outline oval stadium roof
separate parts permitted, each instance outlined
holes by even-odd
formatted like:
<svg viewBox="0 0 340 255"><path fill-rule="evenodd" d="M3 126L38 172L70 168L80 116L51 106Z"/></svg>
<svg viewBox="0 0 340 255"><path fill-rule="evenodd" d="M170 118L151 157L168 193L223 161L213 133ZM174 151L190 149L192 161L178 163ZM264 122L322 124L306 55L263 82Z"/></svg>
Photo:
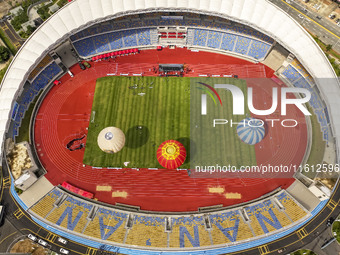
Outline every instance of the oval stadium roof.
<svg viewBox="0 0 340 255"><path fill-rule="evenodd" d="M32 67L38 60L40 56L52 48L55 43L65 40L71 33L100 21L111 18L115 15L122 15L136 11L141 12L148 8L150 11L175 9L192 11L222 16L248 25L269 35L282 44L296 56L314 78L333 78L325 80L321 80L317 82L322 95L328 105L334 132L336 136L340 136L340 111L336 110L340 107L340 95L339 82L327 58L309 34L295 21L279 8L265 0L74 0L48 19L44 24L39 27L29 39L25 42L12 62L2 82L0 94L0 140L2 144L11 109L12 102Z"/></svg>

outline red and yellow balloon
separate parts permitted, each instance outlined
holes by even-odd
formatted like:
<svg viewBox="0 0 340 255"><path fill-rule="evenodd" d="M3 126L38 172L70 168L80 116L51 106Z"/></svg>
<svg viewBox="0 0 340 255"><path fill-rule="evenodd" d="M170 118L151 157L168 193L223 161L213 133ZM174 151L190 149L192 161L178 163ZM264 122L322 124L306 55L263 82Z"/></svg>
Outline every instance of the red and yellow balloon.
<svg viewBox="0 0 340 255"><path fill-rule="evenodd" d="M186 150L184 146L179 142L175 140L170 140L163 142L159 147L157 151L157 157L158 161L164 168L171 169L175 169L182 165L184 162L186 158Z"/></svg>

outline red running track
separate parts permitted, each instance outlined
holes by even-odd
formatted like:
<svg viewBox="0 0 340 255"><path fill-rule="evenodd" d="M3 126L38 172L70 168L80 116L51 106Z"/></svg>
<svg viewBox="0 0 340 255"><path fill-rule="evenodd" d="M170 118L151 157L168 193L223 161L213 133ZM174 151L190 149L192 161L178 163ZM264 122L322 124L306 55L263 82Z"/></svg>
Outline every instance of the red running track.
<svg viewBox="0 0 340 255"><path fill-rule="evenodd" d="M77 65L70 70L76 75L72 78L67 74L61 78L61 84L53 87L45 98L37 114L34 128L36 149L41 162L47 171L46 178L54 185L60 184L64 181L95 194L95 198L106 203L115 204L116 202L140 206L143 210L166 211L194 211L199 207L220 204L226 206L248 201L255 199L279 187L287 189L294 181L291 174L285 178L264 179L258 178L248 179L190 178L186 171L167 170L163 169L155 170L140 169L139 171L130 169L95 169L90 166L83 166L82 162L84 149L70 152L65 145L71 140L87 133L87 129L89 122L96 79L114 73L143 73L147 76L156 74L151 69L159 63L186 63L193 71L185 76L197 76L201 74L237 74L241 78L257 78L272 77L274 72L269 68L261 64L256 64L229 56L205 52L194 52L184 49L165 49L161 51L151 50L143 51L139 54L119 57L114 60L93 63L89 70L81 71ZM264 163L281 164L299 164L305 152L307 141L307 131L304 118L294 109L290 109L288 118L298 117L300 123L297 128L285 129L280 126L270 129L264 140L255 146L255 150L258 164ZM270 103L271 87L277 85L269 80L267 86L259 85L258 80L248 79L248 85L251 84L257 94L255 107L265 109ZM238 193L241 197L237 199L226 199L226 193ZM218 187L225 190L221 193L209 193L210 187ZM97 185L107 186L111 187L111 191L96 191ZM112 197L112 192L118 191L121 197ZM274 117L279 118L277 113L273 113Z"/></svg>

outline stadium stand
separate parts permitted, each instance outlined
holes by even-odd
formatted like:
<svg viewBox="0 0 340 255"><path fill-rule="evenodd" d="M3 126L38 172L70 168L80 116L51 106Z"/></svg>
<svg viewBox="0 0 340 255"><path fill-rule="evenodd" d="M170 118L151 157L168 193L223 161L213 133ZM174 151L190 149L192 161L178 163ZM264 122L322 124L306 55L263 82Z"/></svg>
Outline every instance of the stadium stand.
<svg viewBox="0 0 340 255"><path fill-rule="evenodd" d="M45 88L53 78L57 75L63 71L55 62L53 62L44 68L35 78L30 86L25 86L23 91L17 101L17 106L14 107L12 114L12 119L16 122L13 126L13 140L18 134L18 128L20 127L23 116L24 118L25 112L29 106L37 95L41 89ZM41 66L39 68L46 64L51 58L44 58L44 60L40 62Z"/></svg>
<svg viewBox="0 0 340 255"><path fill-rule="evenodd" d="M14 102L13 109L11 117L12 120L14 120L16 115L18 111L19 105L17 102Z"/></svg>
<svg viewBox="0 0 340 255"><path fill-rule="evenodd" d="M32 88L28 87L26 87L22 93L20 99L18 101L19 105L24 107L25 110L28 109L29 104L33 101L34 97L36 96L38 92Z"/></svg>
<svg viewBox="0 0 340 255"><path fill-rule="evenodd" d="M199 46L206 47L208 35L208 31L206 30L199 29L195 29L194 39L194 43L192 44Z"/></svg>
<svg viewBox="0 0 340 255"><path fill-rule="evenodd" d="M118 20L114 21L113 26L113 30L119 30L126 29L130 28L129 24L126 22L129 20L125 20L125 22L123 17L120 21Z"/></svg>
<svg viewBox="0 0 340 255"><path fill-rule="evenodd" d="M214 31L209 31L207 45L207 47L214 48L220 48L221 41L222 35L222 33Z"/></svg>
<svg viewBox="0 0 340 255"><path fill-rule="evenodd" d="M287 192L282 192L276 196L277 198L284 207L285 209L285 211L292 221L297 221L304 217L307 214L305 210L293 200Z"/></svg>
<svg viewBox="0 0 340 255"><path fill-rule="evenodd" d="M250 45L251 39L248 38L243 36L238 36L238 38L235 48L235 52L241 54L245 55L249 52L248 51Z"/></svg>
<svg viewBox="0 0 340 255"><path fill-rule="evenodd" d="M140 46L152 45L152 41L151 35L156 33L156 29L143 28L145 29L135 29L125 30L98 35L97 35L73 42L73 44L80 56L85 57L91 56L105 52L108 52L124 48L132 48Z"/></svg>
<svg viewBox="0 0 340 255"><path fill-rule="evenodd" d="M41 72L32 83L31 85L33 90L38 91L39 91L47 85L49 81L47 77L45 77Z"/></svg>
<svg viewBox="0 0 340 255"><path fill-rule="evenodd" d="M194 247L207 246L211 245L209 234L206 230L204 220L202 216L184 216L177 218L172 218L172 231L170 234L170 247L182 247L180 248L189 247Z"/></svg>
<svg viewBox="0 0 340 255"><path fill-rule="evenodd" d="M240 35L203 29L188 29L188 35L187 44L201 47L205 47L224 50L248 56L256 60L260 60L265 58L271 47L271 44ZM251 31L248 29L237 29L237 32L242 33L248 36L251 36Z"/></svg>
<svg viewBox="0 0 340 255"><path fill-rule="evenodd" d="M110 209L104 208L99 208L95 216L92 221L90 221L83 234L103 240L113 241L114 242L123 243L126 231L125 227L128 215L127 213L116 211Z"/></svg>
<svg viewBox="0 0 340 255"><path fill-rule="evenodd" d="M232 34L225 33L223 36L221 47L221 49L229 51L233 51L234 49L237 38L237 36Z"/></svg>
<svg viewBox="0 0 340 255"><path fill-rule="evenodd" d="M96 36L92 37L93 39L94 45L95 43L96 52L99 53L105 52L110 50L108 38L107 34L103 34Z"/></svg>
<svg viewBox="0 0 340 255"><path fill-rule="evenodd" d="M137 37L138 44L139 46L142 45L150 45L151 43L150 29L138 29L137 32L138 30Z"/></svg>
<svg viewBox="0 0 340 255"><path fill-rule="evenodd" d="M62 193L61 191L57 189L54 189L50 192L45 196L44 196L40 202L34 206L33 206L31 210L42 217L45 218L47 215L54 207L55 202L61 197Z"/></svg>
<svg viewBox="0 0 340 255"><path fill-rule="evenodd" d="M229 243L243 240L248 239L254 237L254 236L249 225L244 222L240 214L239 210L233 210L231 211L222 213L218 213L210 215L210 219L212 224L212 228L211 232L212 236L212 240L214 245L219 244Z"/></svg>
<svg viewBox="0 0 340 255"><path fill-rule="evenodd" d="M109 44L111 48L111 50L114 50L118 49L123 48L123 45L122 32L115 32L113 33L109 33L108 36Z"/></svg>
<svg viewBox="0 0 340 255"><path fill-rule="evenodd" d="M52 62L52 59L50 55L48 53L39 63L31 72L28 78L29 81L33 80L38 74L41 71L51 62Z"/></svg>
<svg viewBox="0 0 340 255"><path fill-rule="evenodd" d="M62 71L60 67L54 62L53 62L45 68L41 73L43 75L48 79L49 82L51 80Z"/></svg>
<svg viewBox="0 0 340 255"><path fill-rule="evenodd" d="M276 215L275 215L273 211L268 205L265 200L263 203L257 203L257 204L246 207L246 211L250 219L250 224L256 236L259 236L279 229L283 227L282 226Z"/></svg>
<svg viewBox="0 0 340 255"><path fill-rule="evenodd" d="M111 22L106 22L108 23L102 23L98 26L97 27L97 32L100 33L98 34L103 33L113 30L113 28Z"/></svg>
<svg viewBox="0 0 340 255"><path fill-rule="evenodd" d="M20 123L22 118L24 117L25 111L26 110L24 105L20 105L18 109L18 111L16 115L15 120L17 123Z"/></svg>
<svg viewBox="0 0 340 255"><path fill-rule="evenodd" d="M190 14L185 14L183 20L162 19L159 13L147 19L141 19L138 17L128 17L105 25L106 29L103 27L94 26L83 30L71 36L70 38L74 46L82 57L88 57L96 54L124 48L152 45L156 45L158 41L157 38L157 30L153 27L179 26L188 27L187 40L188 45L225 50L248 56L256 60L262 60L268 53L274 41L273 39L251 28L231 22L227 23L221 19L217 19L217 23L215 19L207 19L203 20L190 17ZM160 38L175 38L168 33L164 33Z"/></svg>
<svg viewBox="0 0 340 255"><path fill-rule="evenodd" d="M127 238L125 243L127 244L143 246L158 247L167 247L167 234L165 231L165 217L159 216L153 216L135 215L133 226L128 233Z"/></svg>
<svg viewBox="0 0 340 255"><path fill-rule="evenodd" d="M123 32L122 36L124 44L124 47L128 48L137 46L137 43L136 30L127 30Z"/></svg>
<svg viewBox="0 0 340 255"><path fill-rule="evenodd" d="M81 39L86 37L90 37L98 34L105 33L115 30L124 30L134 28L152 27L163 26L175 26L198 27L209 29L218 29L226 31L237 34L243 35L249 37L253 37L258 40L266 42L271 44L275 41L268 36L249 27L232 22L226 23L224 19L215 17L215 18L208 17L203 20L199 17L193 16L193 13L186 13L178 14L183 16L183 20L165 19L162 18L163 13L149 13L147 18L140 18L139 16L133 15L126 17L117 18L112 24L108 22L99 26L95 25L76 33L69 38L74 42Z"/></svg>
<svg viewBox="0 0 340 255"><path fill-rule="evenodd" d="M321 99L319 95L313 88L314 82L310 74L306 71L298 60L294 59L286 68L281 74L295 87L304 88L308 89L311 93L311 98L309 102L314 111L318 118L321 128L323 135L323 140L328 141L330 131L328 126L329 122L329 117L327 120L325 110L325 106Z"/></svg>
<svg viewBox="0 0 340 255"><path fill-rule="evenodd" d="M175 248L198 247L238 242L244 240L249 240L263 236L280 229L292 227L308 215L306 210L300 205L284 190L268 198L240 207L208 214L178 215L169 216L126 212L82 199L72 195L55 187L28 210L50 224L58 226L74 233L80 233L90 237L113 242L146 247L162 247ZM275 199L281 203L281 208L275 203L271 201ZM245 213L242 217L241 210Z"/></svg>
<svg viewBox="0 0 340 255"><path fill-rule="evenodd" d="M83 39L79 41L74 42L73 44L79 54L79 55L84 56L89 56L94 55L96 54L96 50L95 46L91 37L89 38Z"/></svg>
<svg viewBox="0 0 340 255"><path fill-rule="evenodd" d="M12 138L14 139L16 135L17 137L19 129L20 124L16 122L13 122L13 130L12 128L13 137Z"/></svg>
<svg viewBox="0 0 340 255"><path fill-rule="evenodd" d="M302 78L302 75L294 68L290 65L286 66L288 67L281 73L293 84L296 81Z"/></svg>
<svg viewBox="0 0 340 255"><path fill-rule="evenodd" d="M93 205L84 202L79 199L68 196L62 203L60 206L56 208L45 218L54 224L65 228L69 230L81 233L86 225L88 213L89 213L93 206Z"/></svg>
<svg viewBox="0 0 340 255"><path fill-rule="evenodd" d="M249 51L248 55L256 59L262 59L265 57L269 50L271 46L271 45L255 40L252 40L251 46Z"/></svg>

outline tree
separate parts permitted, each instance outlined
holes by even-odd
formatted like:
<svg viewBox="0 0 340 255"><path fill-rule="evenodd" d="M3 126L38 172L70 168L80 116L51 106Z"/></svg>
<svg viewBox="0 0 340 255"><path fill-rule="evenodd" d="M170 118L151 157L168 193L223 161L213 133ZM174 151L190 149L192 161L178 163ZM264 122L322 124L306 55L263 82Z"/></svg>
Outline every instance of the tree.
<svg viewBox="0 0 340 255"><path fill-rule="evenodd" d="M331 50L332 49L332 45L330 44L329 43L326 47L326 50L327 52Z"/></svg>
<svg viewBox="0 0 340 255"><path fill-rule="evenodd" d="M5 47L4 46L0 46L0 62L4 62L8 60L10 58L10 54L9 50Z"/></svg>

